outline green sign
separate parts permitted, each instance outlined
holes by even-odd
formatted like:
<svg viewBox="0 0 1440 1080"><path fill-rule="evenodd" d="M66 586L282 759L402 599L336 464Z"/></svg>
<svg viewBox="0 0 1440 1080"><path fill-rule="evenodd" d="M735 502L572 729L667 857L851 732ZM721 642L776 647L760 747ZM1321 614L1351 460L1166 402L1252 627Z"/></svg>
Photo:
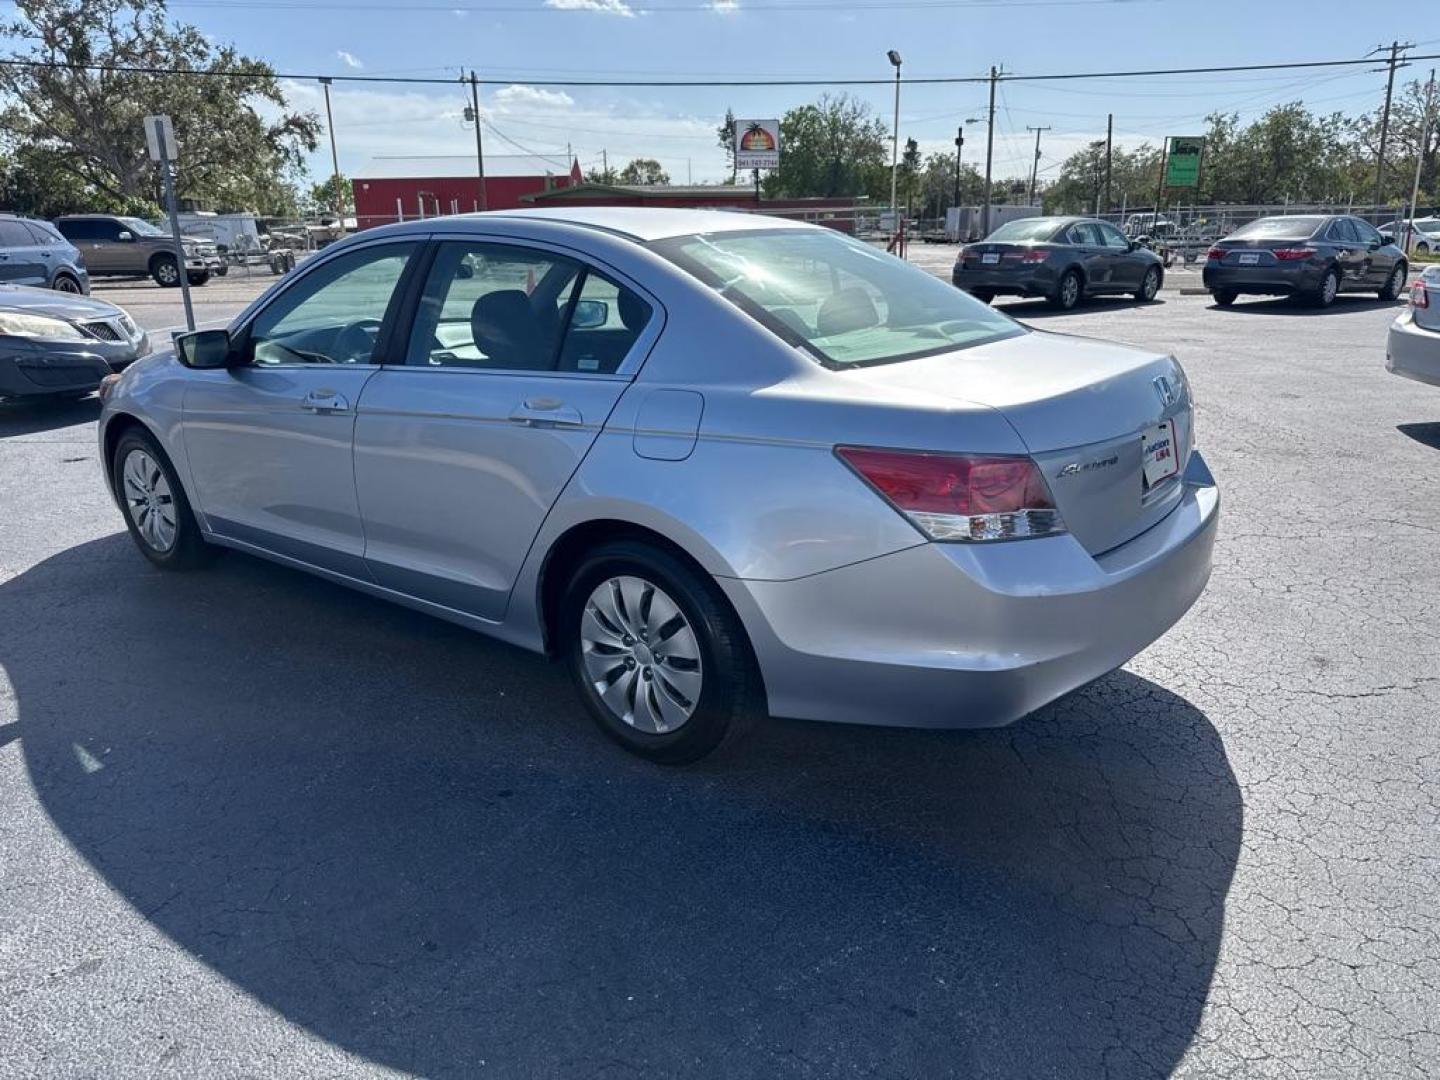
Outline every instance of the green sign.
<svg viewBox="0 0 1440 1080"><path fill-rule="evenodd" d="M1180 137L1169 137L1166 170L1166 186L1171 188L1194 187L1198 186L1203 151L1204 139L1200 137Z"/></svg>

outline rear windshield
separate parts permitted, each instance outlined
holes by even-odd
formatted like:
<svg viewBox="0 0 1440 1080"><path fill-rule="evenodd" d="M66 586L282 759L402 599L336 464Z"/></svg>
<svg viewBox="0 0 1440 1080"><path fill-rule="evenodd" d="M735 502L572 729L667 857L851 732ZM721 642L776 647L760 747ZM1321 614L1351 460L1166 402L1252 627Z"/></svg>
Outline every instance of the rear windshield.
<svg viewBox="0 0 1440 1080"><path fill-rule="evenodd" d="M1049 240L1056 232L1062 223L1052 219L1037 218L1016 220L1005 223L991 233L986 239L990 241L1016 242Z"/></svg>
<svg viewBox="0 0 1440 1080"><path fill-rule="evenodd" d="M876 248L827 229L781 229L690 235L656 242L650 246L790 343L804 349L826 366L837 368L898 361L973 346L1026 332L1018 323L945 282Z"/></svg>
<svg viewBox="0 0 1440 1080"><path fill-rule="evenodd" d="M1294 216L1288 217L1263 218L1245 225L1230 235L1235 238L1263 239L1267 238L1282 239L1302 239L1310 237L1326 219L1318 216Z"/></svg>

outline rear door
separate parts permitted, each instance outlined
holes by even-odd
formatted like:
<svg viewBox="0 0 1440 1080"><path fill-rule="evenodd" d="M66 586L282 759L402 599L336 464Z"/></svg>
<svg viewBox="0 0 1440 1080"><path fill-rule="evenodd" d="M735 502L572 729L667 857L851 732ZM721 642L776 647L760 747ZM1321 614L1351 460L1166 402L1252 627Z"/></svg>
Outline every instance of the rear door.
<svg viewBox="0 0 1440 1080"><path fill-rule="evenodd" d="M23 222L15 219L0 219L0 281L9 284L36 286L45 286L48 282L48 275L42 256L43 249L36 243L33 235Z"/></svg>
<svg viewBox="0 0 1440 1080"><path fill-rule="evenodd" d="M659 330L658 306L633 284L570 253L510 239L456 238L436 244L403 358L388 362L364 389L355 431L355 483L366 537L365 560L377 583L456 611L495 621L502 620L516 576L547 513L591 446Z"/></svg>

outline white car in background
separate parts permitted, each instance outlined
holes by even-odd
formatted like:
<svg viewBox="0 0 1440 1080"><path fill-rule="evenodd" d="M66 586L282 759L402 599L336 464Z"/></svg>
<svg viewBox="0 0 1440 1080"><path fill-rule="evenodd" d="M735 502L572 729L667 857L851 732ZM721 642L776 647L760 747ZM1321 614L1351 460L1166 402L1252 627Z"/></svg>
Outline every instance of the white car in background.
<svg viewBox="0 0 1440 1080"><path fill-rule="evenodd" d="M1440 265L1433 265L1425 269L1412 287L1409 305L1391 326L1388 337L1386 367L1392 373L1434 385L1440 385Z"/></svg>
<svg viewBox="0 0 1440 1080"><path fill-rule="evenodd" d="M1431 216L1398 223L1395 228L1397 241L1403 232L1407 253L1423 255L1440 252L1440 217Z"/></svg>

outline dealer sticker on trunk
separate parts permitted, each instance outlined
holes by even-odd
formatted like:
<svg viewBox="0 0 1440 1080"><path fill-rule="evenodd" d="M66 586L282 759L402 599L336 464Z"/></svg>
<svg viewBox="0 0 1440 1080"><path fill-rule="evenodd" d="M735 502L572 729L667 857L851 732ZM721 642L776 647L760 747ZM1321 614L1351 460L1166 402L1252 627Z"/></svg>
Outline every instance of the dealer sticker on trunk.
<svg viewBox="0 0 1440 1080"><path fill-rule="evenodd" d="M1144 481L1147 489L1178 472L1178 455L1176 449L1173 420L1166 420L1142 432L1142 457Z"/></svg>

